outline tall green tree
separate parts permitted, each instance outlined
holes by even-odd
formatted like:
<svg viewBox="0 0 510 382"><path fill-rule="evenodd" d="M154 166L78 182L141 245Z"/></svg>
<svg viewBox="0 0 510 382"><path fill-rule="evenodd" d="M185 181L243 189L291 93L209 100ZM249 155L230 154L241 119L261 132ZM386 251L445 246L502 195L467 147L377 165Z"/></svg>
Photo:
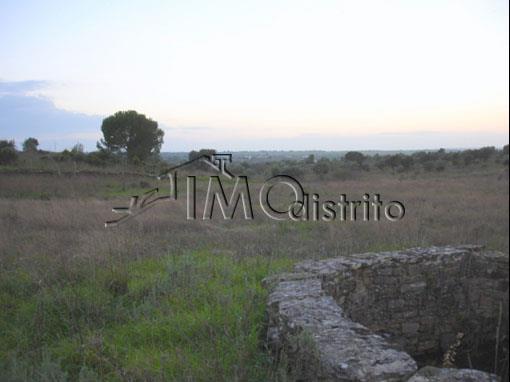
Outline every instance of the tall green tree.
<svg viewBox="0 0 510 382"><path fill-rule="evenodd" d="M37 151L39 144L38 140L36 138L30 137L24 141L22 145L23 149L23 151L28 152L30 151L33 152Z"/></svg>
<svg viewBox="0 0 510 382"><path fill-rule="evenodd" d="M98 149L109 151L113 153L126 153L129 161L132 162L142 161L154 154L159 153L163 140L164 132L158 128L158 123L142 114L137 113L136 111L131 110L129 111L120 111L104 119L101 128L104 137L98 143Z"/></svg>

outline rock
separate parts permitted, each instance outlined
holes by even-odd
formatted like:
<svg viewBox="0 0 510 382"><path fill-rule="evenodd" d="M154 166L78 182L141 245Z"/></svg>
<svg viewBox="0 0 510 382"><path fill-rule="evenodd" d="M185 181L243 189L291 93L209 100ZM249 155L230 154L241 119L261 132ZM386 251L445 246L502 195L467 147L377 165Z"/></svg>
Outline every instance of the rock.
<svg viewBox="0 0 510 382"><path fill-rule="evenodd" d="M325 295L321 288L321 280L314 278L288 281L283 280L275 287L268 300L269 325L268 330L268 341L275 354L286 352L286 356L307 364L312 370L301 370L302 365L292 364L291 358L291 369L302 374L295 375L296 379L328 381L403 381L414 373L417 369L416 363L407 353L393 349L382 337L374 334L367 328L346 318L334 299ZM308 337L308 344L304 341L296 345L303 332Z"/></svg>
<svg viewBox="0 0 510 382"><path fill-rule="evenodd" d="M470 329L459 326L465 319L478 324L479 335L493 336L501 302L508 302L508 255L497 252L488 252L477 246L415 248L403 251L361 254L316 261L305 261L295 265L295 272L278 275L265 280L264 284L269 291L267 306L267 342L277 361L281 363L290 381L335 381L378 382L489 381L492 375L474 370L425 368L416 373L417 365L411 355L423 355L441 351L441 346L448 348L459 332L471 333Z"/></svg>
<svg viewBox="0 0 510 382"><path fill-rule="evenodd" d="M499 382L501 379L495 375L481 371L469 369L438 368L429 366L421 369L411 378L407 382Z"/></svg>

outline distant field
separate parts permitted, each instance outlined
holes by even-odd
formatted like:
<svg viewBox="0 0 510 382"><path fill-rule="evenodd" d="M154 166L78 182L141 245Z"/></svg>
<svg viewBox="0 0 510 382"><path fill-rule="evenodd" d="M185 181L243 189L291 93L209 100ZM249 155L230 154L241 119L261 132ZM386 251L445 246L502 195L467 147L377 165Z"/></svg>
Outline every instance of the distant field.
<svg viewBox="0 0 510 382"><path fill-rule="evenodd" d="M378 251L416 246L473 243L508 252L509 182L501 166L459 171L448 170L440 173L402 174L377 171L362 174L354 179L339 180L307 176L303 183L307 190L332 199L343 193L357 200L364 193L378 193L386 200L401 200L407 208L405 219L399 222L274 222L255 211L255 221L232 220L186 221L184 199L162 204L121 226L105 229L104 221L112 218L111 207L127 205L129 196L159 185L157 181L136 175L77 174L21 174L14 172L0 174L0 380L93 380L99 378L110 380L277 380L279 371L272 368L268 354L262 345L265 292L260 283L265 276L288 269L299 259L328 257L366 251ZM253 186L255 195L265 174L255 174ZM200 179L199 187L205 187L205 179Z"/></svg>

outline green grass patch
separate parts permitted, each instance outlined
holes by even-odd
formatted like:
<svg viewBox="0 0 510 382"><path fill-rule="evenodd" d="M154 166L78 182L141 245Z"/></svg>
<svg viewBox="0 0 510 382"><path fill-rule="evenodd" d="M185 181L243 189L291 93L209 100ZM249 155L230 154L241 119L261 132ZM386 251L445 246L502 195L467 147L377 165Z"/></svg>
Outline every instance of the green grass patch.
<svg viewBox="0 0 510 382"><path fill-rule="evenodd" d="M82 270L91 277L82 277L74 283L56 287L39 287L24 273L0 276L0 300L3 308L0 313L0 380L161 380L251 380L256 381L269 379L269 359L261 341L266 292L261 286L261 280L269 274L290 268L290 260L272 260L260 257L238 259L230 255L214 255L204 251L120 264L113 269Z"/></svg>

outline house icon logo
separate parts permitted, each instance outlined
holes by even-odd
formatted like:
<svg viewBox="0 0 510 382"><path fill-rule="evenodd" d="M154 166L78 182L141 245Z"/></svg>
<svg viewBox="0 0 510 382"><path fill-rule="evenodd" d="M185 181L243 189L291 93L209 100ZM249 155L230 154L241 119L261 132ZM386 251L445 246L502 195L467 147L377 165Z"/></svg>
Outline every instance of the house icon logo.
<svg viewBox="0 0 510 382"><path fill-rule="evenodd" d="M229 180L236 179L235 175L231 173L227 164L232 162L232 154L228 153L215 153L213 154L204 154L173 167L166 169L155 178L160 181L169 181L169 194L164 196L159 196L160 188L154 188L147 191L141 195L131 196L129 206L125 207L116 207L112 208L112 212L121 215L119 218L105 222L105 227L109 227L116 226L145 212L159 202L177 200L178 196L177 186L179 171L184 169L200 165L217 173L212 179L218 179L218 183L222 192L223 190L218 174ZM188 220L196 215L196 198L192 201L188 200ZM196 177L188 175L188 196L192 190L196 197ZM221 209L226 204L219 201ZM190 202L193 202L194 208L190 210ZM239 177L242 179L247 177ZM252 217L254 212L251 212Z"/></svg>
<svg viewBox="0 0 510 382"><path fill-rule="evenodd" d="M244 220L254 220L254 212L249 184L247 176L238 176L229 171L228 164L232 163L232 153L212 153L200 155L176 166L166 169L155 178L159 181L168 182L168 194L161 195L159 187L148 190L141 195L132 196L127 207L115 207L111 210L121 217L104 222L106 227L116 226L133 218L150 209L158 203L175 201L179 198L178 187L180 175L186 167L212 170L214 174L208 177L207 189L204 206L199 218L197 203L197 176L186 174L186 220L211 220L217 205L224 220L233 220L237 210L242 209ZM257 194L261 213L272 220L313 221L331 222L335 220L346 221L378 221L383 217L392 222L401 220L405 214L404 204L398 201L383 202L379 194L363 194L362 200L348 200L347 194L341 194L338 201L327 200L323 201L317 193L307 193L299 181L288 175L276 175L264 180ZM271 205L270 194L274 192L278 184L291 191L291 198L284 208ZM228 197L221 179L233 183L233 189Z"/></svg>

